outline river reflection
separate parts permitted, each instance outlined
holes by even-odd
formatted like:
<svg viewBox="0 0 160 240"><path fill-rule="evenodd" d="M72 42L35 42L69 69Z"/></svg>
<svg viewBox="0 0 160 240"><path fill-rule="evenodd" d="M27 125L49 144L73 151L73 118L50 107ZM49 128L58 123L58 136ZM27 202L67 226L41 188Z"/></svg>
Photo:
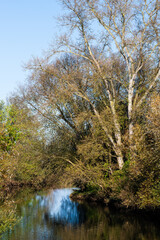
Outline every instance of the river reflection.
<svg viewBox="0 0 160 240"><path fill-rule="evenodd" d="M47 195L49 196L43 197L37 196L36 199L39 200L39 201L41 208L45 209L44 217L46 220L49 219L58 224L60 223L64 225L69 225L69 224L73 226L74 225L81 224L79 223L83 222L82 211L80 211L79 206L80 208L79 204L70 200L69 196L73 191L73 189L58 189L53 191L52 191Z"/></svg>
<svg viewBox="0 0 160 240"><path fill-rule="evenodd" d="M17 224L13 230L5 233L2 238L4 240L78 240L160 240L160 222L152 220L143 216L130 214L130 215L110 210L106 207L99 206L95 204L81 203L71 201L69 197L73 190L74 189L59 189L50 191L48 194L38 195L31 199L27 200L22 204L18 205L17 210L18 213L23 219Z"/></svg>

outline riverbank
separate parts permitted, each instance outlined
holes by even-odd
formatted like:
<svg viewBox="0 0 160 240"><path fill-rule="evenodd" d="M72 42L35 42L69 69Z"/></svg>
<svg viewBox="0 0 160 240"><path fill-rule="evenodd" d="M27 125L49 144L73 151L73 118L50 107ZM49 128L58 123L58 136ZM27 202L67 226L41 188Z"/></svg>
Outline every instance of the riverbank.
<svg viewBox="0 0 160 240"><path fill-rule="evenodd" d="M7 199L7 201L15 197L17 193L24 191L24 193L26 189L30 189L31 192L34 192L39 191L45 188L44 187L43 185L38 185L36 186L32 184L27 184L21 183L16 182L16 183L12 184L14 183L8 184L4 186L0 189L0 202L1 204L5 202Z"/></svg>
<svg viewBox="0 0 160 240"><path fill-rule="evenodd" d="M113 208L117 210L130 212L134 212L147 213L153 215L157 215L159 218L160 216L160 208L158 207L152 207L138 208L138 206L126 206L119 200L121 199L115 199L108 197L107 198L104 194L100 194L95 190L87 191L75 190L70 196L70 198L74 201L84 202L82 201L90 202L94 202L103 204L105 206Z"/></svg>
<svg viewBox="0 0 160 240"><path fill-rule="evenodd" d="M2 203L9 199L13 198L18 192L21 192L27 190L25 189L30 189L31 192L37 192L42 190L44 191L50 189L60 188L61 187L59 183L53 178L47 179L42 180L44 181L38 182L34 181L30 182L20 181L15 181L7 182L1 186L0 187L0 203Z"/></svg>

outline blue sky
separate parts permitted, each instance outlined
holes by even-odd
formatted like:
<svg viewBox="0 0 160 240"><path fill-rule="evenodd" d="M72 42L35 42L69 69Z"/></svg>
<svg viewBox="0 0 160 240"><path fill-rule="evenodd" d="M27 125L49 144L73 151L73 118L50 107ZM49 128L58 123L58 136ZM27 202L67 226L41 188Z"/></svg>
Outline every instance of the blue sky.
<svg viewBox="0 0 160 240"><path fill-rule="evenodd" d="M32 56L41 56L43 50L47 50L49 46L54 40L59 32L58 26L56 18L64 13L58 0L0 0L0 100L5 100L16 89L19 84L24 84L27 74L22 67L24 63L27 63Z"/></svg>

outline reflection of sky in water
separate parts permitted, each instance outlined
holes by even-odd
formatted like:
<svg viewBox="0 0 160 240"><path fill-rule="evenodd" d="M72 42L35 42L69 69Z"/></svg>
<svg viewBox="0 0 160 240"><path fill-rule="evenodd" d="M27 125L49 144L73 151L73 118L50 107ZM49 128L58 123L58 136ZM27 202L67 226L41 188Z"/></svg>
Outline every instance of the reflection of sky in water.
<svg viewBox="0 0 160 240"><path fill-rule="evenodd" d="M17 211L22 218L22 220L16 225L12 231L7 231L3 236L2 240L106 240L110 239L115 240L131 240L135 239L152 240L150 239L160 240L159 220L154 223L145 219L126 214L118 213L118 211L111 211L107 208L103 206L93 205L85 203L83 204L79 204L71 201L69 197L73 190L71 189L58 189L56 190L52 190L46 195L35 195L32 199L26 198L24 202L19 204Z"/></svg>
<svg viewBox="0 0 160 240"><path fill-rule="evenodd" d="M81 223L80 222L80 213L78 209L79 205L79 204L70 200L69 196L73 191L73 189L58 189L50 192L47 196L42 198L39 196L36 197L39 202L40 206L46 208L46 213L45 211L44 217L49 218L54 220L54 222L59 223L69 224L73 225Z"/></svg>
<svg viewBox="0 0 160 240"><path fill-rule="evenodd" d="M84 219L84 211L82 211L81 206L77 203L70 200L69 196L73 191L73 189L62 189L52 190L46 195L37 195L22 205L20 204L18 208L19 215L23 219L15 226L13 231L9 231L4 234L3 240L60 240L64 239L57 235L57 230L60 227L65 228L63 227L68 226L68 230L74 226L80 226Z"/></svg>

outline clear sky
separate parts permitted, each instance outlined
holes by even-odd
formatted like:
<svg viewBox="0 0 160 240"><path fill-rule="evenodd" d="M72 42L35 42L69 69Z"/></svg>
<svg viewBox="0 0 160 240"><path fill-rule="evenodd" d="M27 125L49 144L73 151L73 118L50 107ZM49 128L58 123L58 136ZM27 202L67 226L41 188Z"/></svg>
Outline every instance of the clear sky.
<svg viewBox="0 0 160 240"><path fill-rule="evenodd" d="M0 0L0 100L4 100L16 89L19 84L23 84L27 76L26 72L23 69L23 64L28 62L32 56L41 56L43 50L47 50L49 46L54 40L59 31L57 22L56 17L62 15L62 9L60 3L56 0Z"/></svg>

